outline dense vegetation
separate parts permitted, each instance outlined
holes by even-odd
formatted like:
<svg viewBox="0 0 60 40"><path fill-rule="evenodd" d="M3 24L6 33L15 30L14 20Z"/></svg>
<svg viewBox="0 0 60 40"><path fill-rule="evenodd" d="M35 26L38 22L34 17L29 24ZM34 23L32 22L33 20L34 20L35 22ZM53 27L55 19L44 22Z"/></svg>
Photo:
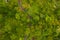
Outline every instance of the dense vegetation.
<svg viewBox="0 0 60 40"><path fill-rule="evenodd" d="M21 1L17 0L8 0L8 2L5 0L0 0L0 40L60 40L60 0L19 0Z"/></svg>

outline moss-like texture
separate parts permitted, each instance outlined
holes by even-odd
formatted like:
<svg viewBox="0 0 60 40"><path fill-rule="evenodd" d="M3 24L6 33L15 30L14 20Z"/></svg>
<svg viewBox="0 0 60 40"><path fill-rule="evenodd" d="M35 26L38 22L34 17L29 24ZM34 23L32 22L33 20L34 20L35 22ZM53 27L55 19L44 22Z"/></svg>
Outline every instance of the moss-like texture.
<svg viewBox="0 0 60 40"><path fill-rule="evenodd" d="M9 0L7 3L6 0L0 0L0 40L60 40L60 0Z"/></svg>

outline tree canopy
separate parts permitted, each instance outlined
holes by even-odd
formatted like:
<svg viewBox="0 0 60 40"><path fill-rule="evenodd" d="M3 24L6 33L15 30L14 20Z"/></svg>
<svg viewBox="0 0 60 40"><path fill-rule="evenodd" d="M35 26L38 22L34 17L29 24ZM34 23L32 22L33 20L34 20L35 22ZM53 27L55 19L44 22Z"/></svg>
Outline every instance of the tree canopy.
<svg viewBox="0 0 60 40"><path fill-rule="evenodd" d="M5 0L0 0L0 40L60 40L60 0L7 0L9 1Z"/></svg>

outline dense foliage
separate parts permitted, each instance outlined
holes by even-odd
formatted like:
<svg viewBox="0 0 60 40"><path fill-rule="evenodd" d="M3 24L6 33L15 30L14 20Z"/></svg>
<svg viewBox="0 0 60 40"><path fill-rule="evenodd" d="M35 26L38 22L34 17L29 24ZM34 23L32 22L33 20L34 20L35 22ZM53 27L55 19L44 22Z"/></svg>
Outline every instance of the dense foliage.
<svg viewBox="0 0 60 40"><path fill-rule="evenodd" d="M17 0L8 0L8 2L5 0L0 0L0 40L60 40L60 0L19 0L21 1Z"/></svg>

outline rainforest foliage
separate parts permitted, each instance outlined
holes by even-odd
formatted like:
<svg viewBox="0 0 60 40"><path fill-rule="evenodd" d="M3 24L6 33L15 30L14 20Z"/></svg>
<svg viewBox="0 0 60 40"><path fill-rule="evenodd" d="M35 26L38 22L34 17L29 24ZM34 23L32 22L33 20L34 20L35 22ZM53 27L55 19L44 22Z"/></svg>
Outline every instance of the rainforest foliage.
<svg viewBox="0 0 60 40"><path fill-rule="evenodd" d="M0 40L60 40L60 0L0 0Z"/></svg>

